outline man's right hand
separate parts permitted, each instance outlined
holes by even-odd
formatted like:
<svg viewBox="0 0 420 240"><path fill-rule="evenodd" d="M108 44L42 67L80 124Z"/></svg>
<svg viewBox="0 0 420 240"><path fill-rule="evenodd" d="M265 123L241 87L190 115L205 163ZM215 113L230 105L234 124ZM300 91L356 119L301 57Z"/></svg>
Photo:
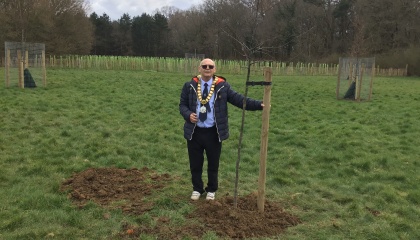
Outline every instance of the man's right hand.
<svg viewBox="0 0 420 240"><path fill-rule="evenodd" d="M198 118L196 113L191 113L190 116L190 121L193 123L197 123L198 122Z"/></svg>

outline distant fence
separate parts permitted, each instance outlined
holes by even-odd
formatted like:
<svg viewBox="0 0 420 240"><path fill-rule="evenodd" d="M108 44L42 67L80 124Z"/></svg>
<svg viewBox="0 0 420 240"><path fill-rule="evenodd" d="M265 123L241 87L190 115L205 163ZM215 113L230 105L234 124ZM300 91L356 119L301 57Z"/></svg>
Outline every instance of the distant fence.
<svg viewBox="0 0 420 240"><path fill-rule="evenodd" d="M185 73L185 67L192 64L196 64L198 70L200 60L195 59L155 57L135 57L113 56L107 56L88 55L84 56L51 56L46 58L46 68L93 69L104 70L129 70L152 71L162 72ZM251 72L255 73L262 72L265 67L271 67L273 71L273 75L316 75L337 76L338 72L338 64L299 63L270 61L258 61L251 65ZM217 67L218 74L246 74L247 70L247 61L215 60ZM378 67L375 68L375 76L407 76L407 68L399 69L394 68L386 69L382 69ZM4 61L1 65L4 66Z"/></svg>

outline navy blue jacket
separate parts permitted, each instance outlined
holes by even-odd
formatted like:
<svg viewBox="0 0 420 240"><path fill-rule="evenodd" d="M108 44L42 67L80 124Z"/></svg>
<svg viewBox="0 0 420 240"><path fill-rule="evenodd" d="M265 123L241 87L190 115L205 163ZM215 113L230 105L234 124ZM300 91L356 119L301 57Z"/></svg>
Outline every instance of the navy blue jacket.
<svg viewBox="0 0 420 240"><path fill-rule="evenodd" d="M232 90L230 85L226 81L226 79L220 76L212 76L218 78L218 79L215 85L214 94L214 109L213 113L217 129L219 140L221 142L229 137L228 114L228 108L227 104L228 102L237 107L242 109L243 105L244 96ZM182 89L179 106L180 113L185 120L184 127L184 138L191 141L196 125L197 124L190 121L190 114L196 112L197 102L197 89L199 78L195 77L190 81L185 83ZM246 110L262 110L262 101L246 98Z"/></svg>

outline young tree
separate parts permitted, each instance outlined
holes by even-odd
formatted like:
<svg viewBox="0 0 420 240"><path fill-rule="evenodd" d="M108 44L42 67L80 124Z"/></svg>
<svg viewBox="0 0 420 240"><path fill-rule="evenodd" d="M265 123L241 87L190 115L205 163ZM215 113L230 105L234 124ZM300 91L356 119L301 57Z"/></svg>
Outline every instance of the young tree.
<svg viewBox="0 0 420 240"><path fill-rule="evenodd" d="M211 24L221 29L226 41L227 39L232 40L236 49L247 60L247 73L246 82L250 82L250 74L251 66L262 54L266 54L271 47L266 45L269 42L264 37L262 29L265 22L265 14L270 6L262 0L248 0L244 1L232 0L223 1L211 0L206 1L206 12L208 13L211 20ZM236 173L234 193L234 207L237 207L238 184L239 178L239 168L241 157L241 151L244 127L246 103L246 99L248 94L248 86L247 83L244 96L241 126L238 147L238 157L236 163ZM223 17L218 17L221 13ZM231 11L235 9L237 11ZM227 13L232 12L232 14Z"/></svg>

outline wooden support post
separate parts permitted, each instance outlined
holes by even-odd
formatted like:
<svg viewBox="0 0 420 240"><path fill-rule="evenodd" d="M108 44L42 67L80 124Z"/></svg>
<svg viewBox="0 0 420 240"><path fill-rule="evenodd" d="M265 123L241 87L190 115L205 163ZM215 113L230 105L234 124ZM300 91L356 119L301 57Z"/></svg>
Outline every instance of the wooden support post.
<svg viewBox="0 0 420 240"><path fill-rule="evenodd" d="M22 58L22 54L20 50L17 50L18 64L19 77L18 84L20 88L24 88L24 63Z"/></svg>
<svg viewBox="0 0 420 240"><path fill-rule="evenodd" d="M45 55L45 50L42 51L42 57L41 59L42 63L41 61L42 67L42 75L43 87L46 87L47 86L46 73Z"/></svg>
<svg viewBox="0 0 420 240"><path fill-rule="evenodd" d="M24 63L25 62L21 61L19 63L19 86L20 88L24 88Z"/></svg>
<svg viewBox="0 0 420 240"><path fill-rule="evenodd" d="M361 66L359 66L359 74L360 78L358 80L358 86L356 83L357 88L357 92L356 97L357 101L361 102L361 93L363 80L364 68L364 64L361 64Z"/></svg>
<svg viewBox="0 0 420 240"><path fill-rule="evenodd" d="M260 167L259 172L258 191L258 195L257 204L259 212L264 212L265 194L266 172L266 164L268 141L269 119L270 110L271 106L271 85L264 85L264 95L263 99L264 107L262 117L261 145L260 148ZM264 70L265 82L272 82L272 72L271 68L266 67Z"/></svg>
<svg viewBox="0 0 420 240"><path fill-rule="evenodd" d="M372 67L371 74L370 85L370 89L369 94L368 101L370 101L372 97L373 85L373 81L375 74L376 70L375 72L375 64L373 64Z"/></svg>
<svg viewBox="0 0 420 240"><path fill-rule="evenodd" d="M353 79L354 75L353 77L353 64L351 63L349 63L349 73L350 73L348 77L349 77L348 86L349 87L351 86Z"/></svg>
<svg viewBox="0 0 420 240"><path fill-rule="evenodd" d="M6 52L6 59L5 72L6 80L5 78L6 87L10 87L10 70L11 64L10 49L7 49Z"/></svg>
<svg viewBox="0 0 420 240"><path fill-rule="evenodd" d="M25 52L24 65L24 69L29 68L29 54L27 49Z"/></svg>
<svg viewBox="0 0 420 240"><path fill-rule="evenodd" d="M359 75L357 75L355 79L355 93L354 100L358 100L359 92Z"/></svg>
<svg viewBox="0 0 420 240"><path fill-rule="evenodd" d="M338 77L336 91L336 98L338 101L339 97L339 92L341 77L342 62L343 62L341 58L339 58L339 64L338 73Z"/></svg>

